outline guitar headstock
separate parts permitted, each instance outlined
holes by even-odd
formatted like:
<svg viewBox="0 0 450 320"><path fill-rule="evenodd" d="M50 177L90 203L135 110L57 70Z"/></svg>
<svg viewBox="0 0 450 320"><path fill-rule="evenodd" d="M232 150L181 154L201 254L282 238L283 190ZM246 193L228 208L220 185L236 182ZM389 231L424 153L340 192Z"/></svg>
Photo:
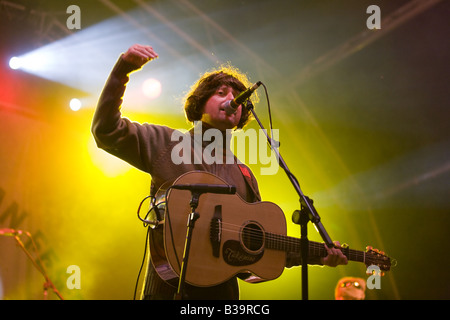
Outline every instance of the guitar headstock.
<svg viewBox="0 0 450 320"><path fill-rule="evenodd" d="M385 255L385 253L377 249L375 249L369 246L366 247L365 256L365 262L366 266L369 266L374 265L379 267L381 272L382 271L389 271L391 266L391 258Z"/></svg>

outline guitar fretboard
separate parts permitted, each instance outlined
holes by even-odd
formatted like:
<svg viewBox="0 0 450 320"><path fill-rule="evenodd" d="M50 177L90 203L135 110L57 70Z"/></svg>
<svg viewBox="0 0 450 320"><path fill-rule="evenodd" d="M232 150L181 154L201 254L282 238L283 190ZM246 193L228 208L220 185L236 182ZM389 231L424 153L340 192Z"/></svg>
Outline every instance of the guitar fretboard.
<svg viewBox="0 0 450 320"><path fill-rule="evenodd" d="M278 250L288 252L292 252L301 253L301 239L272 233L265 232L265 247L269 249ZM327 256L327 251L325 248L323 243L309 241L309 248L308 255L311 257L323 257ZM365 262L365 252L351 249L347 248L340 248L343 253L347 258L348 260L360 262Z"/></svg>

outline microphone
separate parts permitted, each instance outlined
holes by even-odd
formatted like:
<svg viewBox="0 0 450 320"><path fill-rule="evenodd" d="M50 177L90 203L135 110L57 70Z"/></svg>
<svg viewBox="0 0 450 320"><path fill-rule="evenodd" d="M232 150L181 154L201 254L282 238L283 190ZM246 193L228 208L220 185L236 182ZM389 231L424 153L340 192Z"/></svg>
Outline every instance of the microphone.
<svg viewBox="0 0 450 320"><path fill-rule="evenodd" d="M172 188L174 189L185 190L189 190L193 192L204 193L228 194L235 194L236 192L236 187L231 185L223 185L203 184L182 184L178 185L172 185L171 189Z"/></svg>
<svg viewBox="0 0 450 320"><path fill-rule="evenodd" d="M24 232L20 230L18 230L7 228L3 228L1 229L0 230L0 235L9 236L13 236L20 235Z"/></svg>
<svg viewBox="0 0 450 320"><path fill-rule="evenodd" d="M239 106L240 105L251 96L251 95L262 83L263 82L259 81L256 83L251 87L240 93L235 99L224 102L223 104L226 114L229 115L234 114Z"/></svg>

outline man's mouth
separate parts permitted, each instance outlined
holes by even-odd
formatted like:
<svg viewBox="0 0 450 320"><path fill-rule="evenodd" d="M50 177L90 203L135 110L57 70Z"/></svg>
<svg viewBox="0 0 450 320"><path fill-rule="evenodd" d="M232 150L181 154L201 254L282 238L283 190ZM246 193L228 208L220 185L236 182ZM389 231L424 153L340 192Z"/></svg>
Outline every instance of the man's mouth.
<svg viewBox="0 0 450 320"><path fill-rule="evenodd" d="M225 108L221 108L223 107L219 108L219 112L222 112L226 114L226 116L230 116L234 115L234 113L228 114L226 112Z"/></svg>

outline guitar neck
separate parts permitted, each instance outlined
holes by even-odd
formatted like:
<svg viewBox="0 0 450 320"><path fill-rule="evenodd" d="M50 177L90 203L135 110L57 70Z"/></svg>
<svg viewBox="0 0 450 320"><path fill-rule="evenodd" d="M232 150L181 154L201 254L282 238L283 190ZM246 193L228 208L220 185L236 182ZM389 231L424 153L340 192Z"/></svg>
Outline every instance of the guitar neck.
<svg viewBox="0 0 450 320"><path fill-rule="evenodd" d="M269 249L300 253L301 251L301 239L287 236L270 233L265 233L265 247ZM328 253L324 246L324 244L319 242L309 241L308 249L309 247L308 256L311 257L326 257ZM339 248L342 252L347 258L349 260L359 262L365 262L365 252L351 249L347 248Z"/></svg>

